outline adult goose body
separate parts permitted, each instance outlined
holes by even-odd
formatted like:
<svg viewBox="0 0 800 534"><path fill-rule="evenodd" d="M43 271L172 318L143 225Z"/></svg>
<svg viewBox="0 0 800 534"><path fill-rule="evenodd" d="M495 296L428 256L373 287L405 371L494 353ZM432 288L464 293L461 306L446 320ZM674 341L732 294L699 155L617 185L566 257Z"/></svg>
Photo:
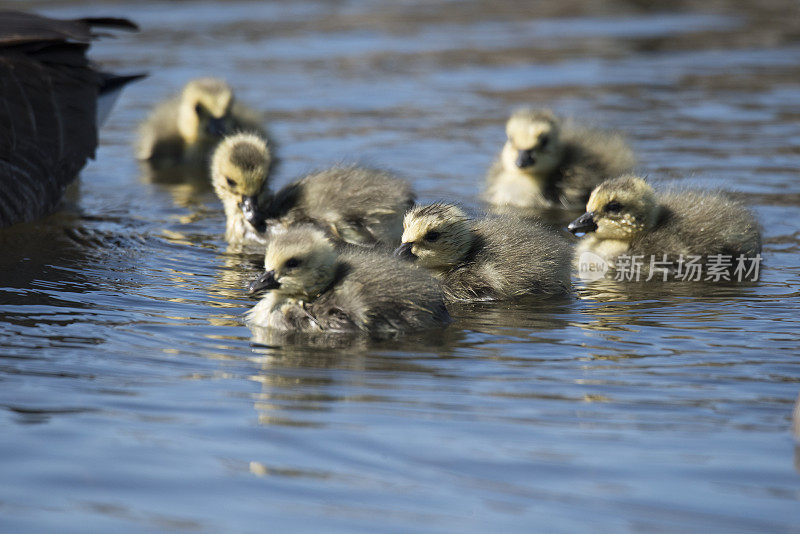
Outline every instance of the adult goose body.
<svg viewBox="0 0 800 534"><path fill-rule="evenodd" d="M143 75L118 76L97 70L88 60L86 52L93 40L106 34L99 30L138 30L137 26L126 19L110 18L89 18L70 20L60 20L17 11L0 11L0 135L0 227L33 220L50 213L56 207L68 185L73 181L88 159L94 157L98 141L99 122L110 107L107 103L125 85Z"/></svg>

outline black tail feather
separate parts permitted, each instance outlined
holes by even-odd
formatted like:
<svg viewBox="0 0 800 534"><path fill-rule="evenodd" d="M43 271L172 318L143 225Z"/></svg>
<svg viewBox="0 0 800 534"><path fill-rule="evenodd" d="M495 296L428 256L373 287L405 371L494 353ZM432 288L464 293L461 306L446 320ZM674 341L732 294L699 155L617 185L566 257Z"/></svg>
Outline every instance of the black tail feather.
<svg viewBox="0 0 800 534"><path fill-rule="evenodd" d="M93 27L97 26L122 30L135 31L139 31L140 27L128 19L111 17L89 17L85 18L77 19L78 22L81 22Z"/></svg>
<svg viewBox="0 0 800 534"><path fill-rule="evenodd" d="M100 87L99 94L104 94L115 91L132 82L147 77L148 73L140 73L129 75L118 75L107 73L103 73L103 79Z"/></svg>

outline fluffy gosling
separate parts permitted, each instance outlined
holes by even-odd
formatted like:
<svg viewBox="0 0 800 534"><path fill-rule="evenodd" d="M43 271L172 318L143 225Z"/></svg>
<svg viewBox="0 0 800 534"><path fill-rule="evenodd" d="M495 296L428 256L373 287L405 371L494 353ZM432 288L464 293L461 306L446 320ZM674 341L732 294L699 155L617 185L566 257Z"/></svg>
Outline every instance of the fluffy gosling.
<svg viewBox="0 0 800 534"><path fill-rule="evenodd" d="M321 231L309 225L300 225L278 232L270 238L265 257L265 273L250 285L251 293L263 290L270 291L246 316L251 325L303 332L351 332L377 337L390 337L404 332L443 325L450 321L439 284L425 272L410 267L390 257L367 252L339 252Z"/></svg>
<svg viewBox="0 0 800 534"><path fill-rule="evenodd" d="M692 190L669 190L657 193L644 179L630 174L604 182L593 191L586 207L586 213L571 223L568 229L574 233L586 233L576 249L575 259L579 260L581 254L588 251L598 255L612 267L620 255L642 255L646 265L652 257L660 261L666 253L669 262L677 262L680 256L699 256L705 258L714 255L733 256L734 263L740 254L751 259L761 252L761 237L758 223L753 213L740 203L715 192Z"/></svg>
<svg viewBox="0 0 800 534"><path fill-rule="evenodd" d="M204 163L212 150L225 135L238 131L247 131L266 136L259 114L235 101L233 89L223 80L215 78L200 78L192 80L185 85L181 92L158 105L140 127L137 149L137 158L155 164L173 164Z"/></svg>
<svg viewBox="0 0 800 534"><path fill-rule="evenodd" d="M218 197L222 201L226 217L226 240L233 245L257 244L262 246L267 242L264 235L266 225L263 207L269 204L271 197L268 185L268 181L273 161L270 148L266 140L254 134L241 133L225 138L214 151L211 164L212 184Z"/></svg>
<svg viewBox="0 0 800 534"><path fill-rule="evenodd" d="M387 172L354 166L332 168L311 174L285 187L276 193L267 213L268 217L279 221L285 226L301 223L313 223L326 231L334 241L369 247L386 246L393 248L397 245L402 234L403 215L414 204L415 195L409 183Z"/></svg>
<svg viewBox="0 0 800 534"><path fill-rule="evenodd" d="M520 208L549 208L556 207L579 208L584 205L593 188L603 180L630 171L634 164L634 158L631 150L619 135L565 124L549 111L524 108L513 113L506 123L507 140L500 154L488 172L484 199L493 205Z"/></svg>
<svg viewBox="0 0 800 534"><path fill-rule="evenodd" d="M358 167L336 167L309 175L286 186L273 195L270 189L269 179L272 162L270 147L267 141L251 134L238 134L226 138L215 151L211 165L212 181L216 192L226 209L226 239L233 246L264 245L268 228L281 227L310 223L325 231L334 242L373 247L377 246L396 247L401 236L403 214L413 204L415 196L408 183L386 172Z"/></svg>
<svg viewBox="0 0 800 534"><path fill-rule="evenodd" d="M415 207L405 215L401 246L395 251L396 255L414 260L419 266L429 269L441 282L448 301L490 300L510 299L528 294L562 294L571 287L570 276L571 251L567 242L555 233L534 222L504 217L473 220L460 208L452 204L437 203L429 205Z"/></svg>

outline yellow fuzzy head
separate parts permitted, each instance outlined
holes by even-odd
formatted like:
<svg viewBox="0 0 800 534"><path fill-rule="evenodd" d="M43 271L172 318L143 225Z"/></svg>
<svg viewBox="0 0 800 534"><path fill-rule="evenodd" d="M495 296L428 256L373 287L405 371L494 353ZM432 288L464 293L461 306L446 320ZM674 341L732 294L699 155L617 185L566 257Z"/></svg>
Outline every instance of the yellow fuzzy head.
<svg viewBox="0 0 800 534"><path fill-rule="evenodd" d="M614 179L605 181L595 188L590 197L586 207L587 213L592 213L592 218L597 227L594 231L594 235L600 239L612 239L629 241L642 232L652 228L658 217L659 210L654 190L643 178L631 175L627 175Z"/></svg>
<svg viewBox="0 0 800 534"><path fill-rule="evenodd" d="M238 202L245 197L257 197L267 189L269 175L272 163L272 155L265 139L253 134L240 133L225 138L216 149L212 157L211 168L212 182L216 192L221 200L234 200Z"/></svg>
<svg viewBox="0 0 800 534"><path fill-rule="evenodd" d="M334 280L338 255L333 245L322 232L312 226L296 226L283 230L278 230L271 235L265 258L265 270L274 280L276 286L273 290L287 297L307 300L312 299L325 289Z"/></svg>
<svg viewBox="0 0 800 534"><path fill-rule="evenodd" d="M562 151L559 136L559 121L549 110L537 110L525 108L514 112L508 120L506 126L507 139L501 155L503 165L506 169L533 175L549 172L556 168L559 163Z"/></svg>
<svg viewBox="0 0 800 534"><path fill-rule="evenodd" d="M230 86L223 80L215 78L200 78L191 81L183 88L180 100L178 116L178 128L182 136L187 143L193 143L210 139L219 138L232 128L230 115L234 100L233 92Z"/></svg>
<svg viewBox="0 0 800 534"><path fill-rule="evenodd" d="M437 203L414 207L405 215L403 225L402 246L398 249L398 253L415 259L418 264L426 268L437 270L446 270L461 262L468 253L474 241L471 220L461 208L452 204Z"/></svg>

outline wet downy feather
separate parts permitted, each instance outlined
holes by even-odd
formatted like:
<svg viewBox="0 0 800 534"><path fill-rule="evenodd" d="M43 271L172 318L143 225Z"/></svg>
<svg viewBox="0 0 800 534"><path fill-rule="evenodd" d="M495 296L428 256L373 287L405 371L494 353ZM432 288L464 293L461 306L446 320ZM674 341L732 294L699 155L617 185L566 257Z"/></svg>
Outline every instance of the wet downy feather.
<svg viewBox="0 0 800 534"><path fill-rule="evenodd" d="M397 244L402 233L402 219L405 212L414 202L415 196L411 187L407 182L385 171L354 166L341 166L313 173L285 187L276 193L268 209L268 218L287 226L300 223L313 223L328 233L329 237L337 241L357 245L373 246L378 245L393 246Z"/></svg>

